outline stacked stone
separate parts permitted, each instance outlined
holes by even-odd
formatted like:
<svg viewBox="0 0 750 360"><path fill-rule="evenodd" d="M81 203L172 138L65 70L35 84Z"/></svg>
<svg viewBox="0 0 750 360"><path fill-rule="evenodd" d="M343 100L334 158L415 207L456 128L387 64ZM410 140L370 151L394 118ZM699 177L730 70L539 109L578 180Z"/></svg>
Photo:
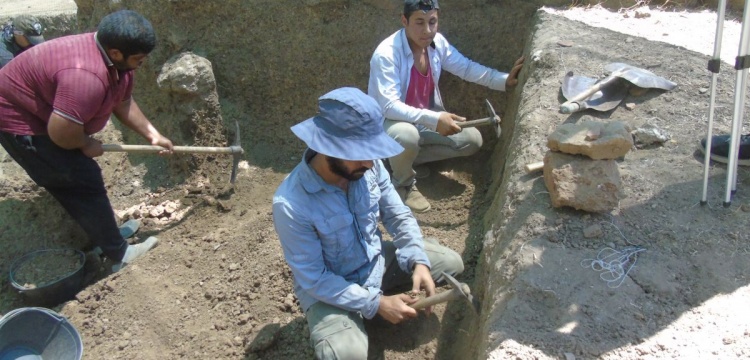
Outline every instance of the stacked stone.
<svg viewBox="0 0 750 360"><path fill-rule="evenodd" d="M618 208L619 201L623 196L621 179L616 159L622 158L633 146L633 140L627 125L619 121L605 123L594 121L583 121L576 124L563 124L548 136L547 145L549 149L544 158L543 177L554 207L568 206L580 210L592 212L608 212Z"/></svg>

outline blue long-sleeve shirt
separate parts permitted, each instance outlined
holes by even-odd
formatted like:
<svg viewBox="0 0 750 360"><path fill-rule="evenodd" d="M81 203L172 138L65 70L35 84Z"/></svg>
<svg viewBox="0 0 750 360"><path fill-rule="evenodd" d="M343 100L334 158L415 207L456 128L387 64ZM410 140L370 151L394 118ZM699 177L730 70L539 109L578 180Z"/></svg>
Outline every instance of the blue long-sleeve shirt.
<svg viewBox="0 0 750 360"><path fill-rule="evenodd" d="M397 260L401 269L410 273L416 264L431 265L424 251L422 236L415 218L407 206L403 204L390 181L389 174L380 160L374 161L374 166L360 179L349 183L348 192L327 183L309 166L308 162L316 153L308 148L302 160L281 184L273 196L273 218L286 260L294 275L295 292L304 311L319 301L347 310L360 312L364 318L373 318L377 312L382 292L380 288L385 268L381 245L382 237L378 224L380 220L391 235L397 250Z"/></svg>

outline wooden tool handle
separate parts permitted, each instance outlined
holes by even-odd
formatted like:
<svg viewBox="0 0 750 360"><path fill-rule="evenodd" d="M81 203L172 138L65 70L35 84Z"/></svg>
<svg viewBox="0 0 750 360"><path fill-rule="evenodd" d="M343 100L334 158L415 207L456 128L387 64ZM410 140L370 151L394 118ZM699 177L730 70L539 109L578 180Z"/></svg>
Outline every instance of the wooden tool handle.
<svg viewBox="0 0 750 360"><path fill-rule="evenodd" d="M230 154L240 153L241 154L244 152L242 148L238 146L226 147L204 147L182 146L174 146L172 150L176 153L207 153ZM103 144L102 147L105 152L153 152L158 152L166 150L166 149L160 146L148 145L130 145L108 144Z"/></svg>
<svg viewBox="0 0 750 360"><path fill-rule="evenodd" d="M412 304L410 306L416 310L420 310L433 305L441 303L458 299L466 296L461 293L461 290L457 289L451 289L429 297L423 298ZM462 290L466 294L470 294L470 289L467 284L461 283Z"/></svg>
<svg viewBox="0 0 750 360"><path fill-rule="evenodd" d="M545 162L541 161L539 162L531 163L524 166L526 173L532 173L540 170L544 168L544 163Z"/></svg>
<svg viewBox="0 0 750 360"><path fill-rule="evenodd" d="M485 118L473 120L460 122L455 122L460 128L474 127L492 123L494 119L492 117L489 117Z"/></svg>
<svg viewBox="0 0 750 360"><path fill-rule="evenodd" d="M574 112L585 109L578 103L588 98L595 93L603 88L608 86L612 84L619 79L619 73L615 74L613 73L600 81L581 93L575 96L564 103L560 107L560 112L567 114Z"/></svg>
<svg viewBox="0 0 750 360"><path fill-rule="evenodd" d="M560 112L564 113L565 114L571 114L585 109L584 108L580 103L581 102L565 102L567 103L563 103L560 107Z"/></svg>

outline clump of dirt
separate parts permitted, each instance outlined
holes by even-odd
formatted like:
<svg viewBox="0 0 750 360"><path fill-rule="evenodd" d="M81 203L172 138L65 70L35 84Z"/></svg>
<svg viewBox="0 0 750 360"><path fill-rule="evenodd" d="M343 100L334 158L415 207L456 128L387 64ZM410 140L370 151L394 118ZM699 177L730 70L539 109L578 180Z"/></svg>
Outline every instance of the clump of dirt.
<svg viewBox="0 0 750 360"><path fill-rule="evenodd" d="M13 271L13 279L25 289L34 289L46 286L66 277L78 270L83 266L83 262L79 252L71 249L63 249L59 250L42 250L31 254Z"/></svg>

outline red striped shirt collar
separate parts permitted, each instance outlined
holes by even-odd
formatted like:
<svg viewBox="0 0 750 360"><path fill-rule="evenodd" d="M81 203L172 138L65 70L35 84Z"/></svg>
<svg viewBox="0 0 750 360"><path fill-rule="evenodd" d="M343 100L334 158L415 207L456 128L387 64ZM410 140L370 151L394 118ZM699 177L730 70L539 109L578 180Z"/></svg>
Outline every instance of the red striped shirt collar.
<svg viewBox="0 0 750 360"><path fill-rule="evenodd" d="M95 42L101 53L104 61L108 70L110 77L112 77L115 82L119 82L119 73L103 47L98 40L97 36L97 32L94 32L94 38Z"/></svg>

